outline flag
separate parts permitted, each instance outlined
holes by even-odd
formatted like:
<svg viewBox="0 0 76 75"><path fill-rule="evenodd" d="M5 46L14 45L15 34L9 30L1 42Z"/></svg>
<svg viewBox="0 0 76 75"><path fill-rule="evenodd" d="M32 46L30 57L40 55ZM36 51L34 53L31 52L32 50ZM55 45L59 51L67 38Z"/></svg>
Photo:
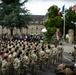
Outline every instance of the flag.
<svg viewBox="0 0 76 75"><path fill-rule="evenodd" d="M63 5L62 10L63 13L65 9L65 5Z"/></svg>
<svg viewBox="0 0 76 75"><path fill-rule="evenodd" d="M60 29L57 29L56 34L56 39L59 40L60 34Z"/></svg>
<svg viewBox="0 0 76 75"><path fill-rule="evenodd" d="M62 12L58 11L58 15L62 14L60 13Z"/></svg>
<svg viewBox="0 0 76 75"><path fill-rule="evenodd" d="M63 13L65 9L65 5L63 5L61 10L59 12L58 10L58 15L60 15L62 11Z"/></svg>
<svg viewBox="0 0 76 75"><path fill-rule="evenodd" d="M72 9L72 11L76 11L76 7L75 5Z"/></svg>

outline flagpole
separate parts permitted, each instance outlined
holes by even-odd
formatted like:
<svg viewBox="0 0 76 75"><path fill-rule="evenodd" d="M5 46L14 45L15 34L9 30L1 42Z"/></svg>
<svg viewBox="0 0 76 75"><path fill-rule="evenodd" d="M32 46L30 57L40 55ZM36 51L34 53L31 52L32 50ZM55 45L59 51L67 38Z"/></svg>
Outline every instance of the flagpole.
<svg viewBox="0 0 76 75"><path fill-rule="evenodd" d="M64 20L63 31L63 39L65 39L65 5L64 7Z"/></svg>

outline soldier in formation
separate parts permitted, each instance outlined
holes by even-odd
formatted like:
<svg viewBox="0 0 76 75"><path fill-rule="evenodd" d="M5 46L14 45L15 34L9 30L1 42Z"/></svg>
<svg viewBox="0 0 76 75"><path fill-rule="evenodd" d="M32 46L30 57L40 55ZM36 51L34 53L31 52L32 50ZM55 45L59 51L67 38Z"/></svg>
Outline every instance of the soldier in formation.
<svg viewBox="0 0 76 75"><path fill-rule="evenodd" d="M60 45L56 48L58 48L58 57L57 60L58 58L58 63L62 63L63 51L64 50L61 42Z"/></svg>
<svg viewBox="0 0 76 75"><path fill-rule="evenodd" d="M24 73L22 74L27 75L29 72L29 68L30 60L28 55L28 51L23 57L22 61L23 65L23 71Z"/></svg>
<svg viewBox="0 0 76 75"><path fill-rule="evenodd" d="M17 55L19 56L15 57L14 62L13 60L14 71L15 75L20 75L20 61L19 57L21 56Z"/></svg>
<svg viewBox="0 0 76 75"><path fill-rule="evenodd" d="M37 64L38 56L36 55L36 51L35 51L31 54L30 58L31 62L31 71L32 75L36 75Z"/></svg>
<svg viewBox="0 0 76 75"><path fill-rule="evenodd" d="M53 65L56 65L57 61L57 56L58 50L56 46L54 45L51 52L52 56L51 54L51 60Z"/></svg>
<svg viewBox="0 0 76 75"><path fill-rule="evenodd" d="M39 66L39 69L44 71L46 69L44 68L49 68L50 64L52 63L54 66L57 62L57 58L60 56L58 56L59 46L58 48L54 45L47 43L49 44L45 44L44 41L40 42L36 43L38 42L28 42L24 40L13 40L5 42L6 41L0 40L0 75L2 74L3 75L7 75L5 74L11 75L15 74L16 75L24 74L27 75L29 73L33 74L31 75L36 75L36 71L38 66Z"/></svg>
<svg viewBox="0 0 76 75"><path fill-rule="evenodd" d="M46 64L46 68L49 68L50 64L50 60L51 52L49 45L47 45L45 49L45 53L46 61L45 59Z"/></svg>

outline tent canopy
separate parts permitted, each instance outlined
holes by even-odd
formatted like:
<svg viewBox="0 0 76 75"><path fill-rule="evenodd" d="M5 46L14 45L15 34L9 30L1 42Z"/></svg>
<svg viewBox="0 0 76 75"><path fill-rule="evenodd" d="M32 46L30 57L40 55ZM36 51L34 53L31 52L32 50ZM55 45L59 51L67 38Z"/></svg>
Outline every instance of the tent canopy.
<svg viewBox="0 0 76 75"><path fill-rule="evenodd" d="M40 31L43 32L47 32L46 28L44 28Z"/></svg>

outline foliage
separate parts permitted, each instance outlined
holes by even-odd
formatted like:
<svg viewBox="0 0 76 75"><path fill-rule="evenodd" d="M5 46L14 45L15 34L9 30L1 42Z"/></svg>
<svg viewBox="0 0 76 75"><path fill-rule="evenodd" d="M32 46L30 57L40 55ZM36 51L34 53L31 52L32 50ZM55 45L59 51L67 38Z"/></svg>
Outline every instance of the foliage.
<svg viewBox="0 0 76 75"><path fill-rule="evenodd" d="M63 19L60 17L63 15L58 15L58 11L61 9L59 8L55 5L51 6L48 10L48 18L49 19L45 20L44 24L47 30L46 34L45 34L49 40L50 39L51 39L52 36L56 34L56 29L59 28L60 28L61 32L62 30L63 25L62 22L63 24Z"/></svg>
<svg viewBox="0 0 76 75"><path fill-rule="evenodd" d="M67 34L69 29L74 29L75 30L76 28L75 24L76 20L76 12L71 10L73 9L72 8L74 7L68 7L70 8L66 10L66 32ZM76 31L75 31L75 32L76 32Z"/></svg>
<svg viewBox="0 0 76 75"><path fill-rule="evenodd" d="M21 29L23 27L27 27L27 25L29 21L30 19L31 21L30 15L29 17L30 14L28 10L24 7L23 8L24 3L28 1L29 0L24 0L23 2L19 2L22 0L0 0L3 2L1 3L0 4L0 24L5 27L7 27L11 30L12 28L12 31L14 27Z"/></svg>
<svg viewBox="0 0 76 75"><path fill-rule="evenodd" d="M57 16L58 16L58 11L61 9L57 7L59 6L54 5L52 6L48 9L48 18L53 18Z"/></svg>

